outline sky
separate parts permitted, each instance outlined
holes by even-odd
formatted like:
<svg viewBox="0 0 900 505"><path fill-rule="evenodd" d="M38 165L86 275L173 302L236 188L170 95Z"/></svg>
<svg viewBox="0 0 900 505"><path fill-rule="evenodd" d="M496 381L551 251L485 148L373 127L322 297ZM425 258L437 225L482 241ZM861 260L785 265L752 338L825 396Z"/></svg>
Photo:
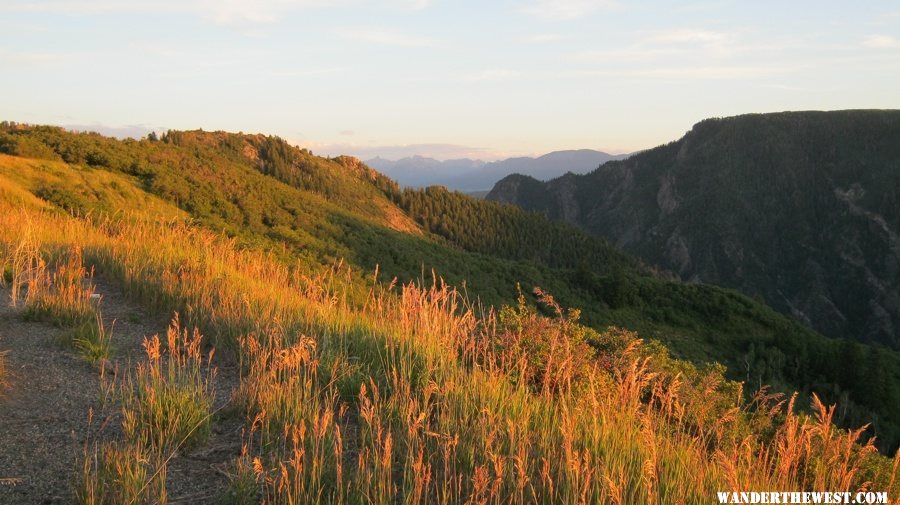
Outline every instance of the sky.
<svg viewBox="0 0 900 505"><path fill-rule="evenodd" d="M676 140L701 119L755 112L865 108L900 108L900 4L894 1L754 1L494 0L0 0L0 119L140 137L150 130L193 129L257 132L278 135L317 154L396 158L415 154L444 159L467 157L487 160L585 147L622 154Z"/></svg>

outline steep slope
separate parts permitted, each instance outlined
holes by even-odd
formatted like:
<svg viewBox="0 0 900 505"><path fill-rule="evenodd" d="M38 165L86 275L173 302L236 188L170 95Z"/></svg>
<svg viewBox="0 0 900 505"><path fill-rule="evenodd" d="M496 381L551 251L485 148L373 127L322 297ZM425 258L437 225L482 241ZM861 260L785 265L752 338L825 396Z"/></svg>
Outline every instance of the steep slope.
<svg viewBox="0 0 900 505"><path fill-rule="evenodd" d="M576 225L589 232L608 239L622 249L679 274L684 279L736 288L796 317L829 336L847 336L900 349L900 111L840 111L750 115L702 121L678 141L636 155L624 161L611 162L584 176L569 175L544 183L514 175L498 183L487 198L512 203Z"/></svg>
<svg viewBox="0 0 900 505"><path fill-rule="evenodd" d="M117 141L90 134L76 135L49 127L8 127L0 133L0 144L17 154L38 154L55 162L10 156L0 172L9 182L7 192L57 205L72 213L96 216L123 186L132 197L116 200L117 211L146 212L148 198L170 208L161 215L189 215L198 225L232 237L241 248L265 249L305 277L314 277L340 260L368 274L354 277L354 289L346 293L348 302L364 306L370 302L368 273L379 267L380 279L405 281L427 277L432 269L488 306L512 303L518 281L527 290L536 285L553 294L563 306L583 308L582 321L601 331L613 324L640 331L643 336L665 343L674 356L698 363L717 361L727 366L729 376L755 385L773 384L778 390L815 392L832 401L845 396L840 422L849 425L878 420L874 429L885 448L897 443L900 365L897 354L854 344L850 347L824 337L746 297L714 286L684 284L660 275L594 237L511 206L476 200L439 188L401 191L396 184L351 158L322 159L273 137L199 132L170 132L159 141ZM850 354L883 364L877 367L840 370L831 365L842 356ZM54 170L62 174L53 181L54 193L42 194L39 175ZM887 385L875 391L866 386L874 381Z"/></svg>

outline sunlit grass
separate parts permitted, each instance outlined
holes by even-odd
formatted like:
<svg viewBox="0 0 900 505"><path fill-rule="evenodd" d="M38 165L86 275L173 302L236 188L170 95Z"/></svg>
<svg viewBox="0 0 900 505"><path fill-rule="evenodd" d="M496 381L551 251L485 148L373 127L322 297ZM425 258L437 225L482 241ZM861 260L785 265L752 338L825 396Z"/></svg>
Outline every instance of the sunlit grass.
<svg viewBox="0 0 900 505"><path fill-rule="evenodd" d="M76 246L55 248L50 250L41 250L27 232L15 246L9 249L6 264L2 266L10 279L5 279L10 286L10 299L13 306L18 306L20 297L24 297L23 318L27 320L48 322L66 329L60 338L62 343L74 347L84 359L94 366L100 366L109 360L112 349L112 330L106 327L99 309L100 296L96 294L93 282L93 272L85 268L81 248Z"/></svg>
<svg viewBox="0 0 900 505"><path fill-rule="evenodd" d="M138 363L135 369L123 383L121 388L122 426L127 439L135 444L166 453L183 447L188 448L202 444L209 435L210 421L214 400L213 379L216 371L211 367L212 351L206 356L201 349L202 337L197 329L192 332L181 328L177 316L169 328L164 341L157 335L145 339L143 344L147 357L146 361Z"/></svg>
<svg viewBox="0 0 900 505"><path fill-rule="evenodd" d="M107 442L86 449L81 460L82 467L75 484L75 497L78 504L85 505L166 504L165 474L156 474L153 462L157 459L140 447L132 444L120 442Z"/></svg>
<svg viewBox="0 0 900 505"><path fill-rule="evenodd" d="M55 268L49 268L43 258L26 260L35 265L30 273L31 277L27 281L27 292L25 301L24 318L31 320L47 321L64 327L76 327L94 320L96 311L92 302L94 287L91 280L92 274L82 265L82 254L80 248L72 247L69 251L65 251L57 261Z"/></svg>
<svg viewBox="0 0 900 505"><path fill-rule="evenodd" d="M92 322L86 322L73 329L69 337L73 345L80 355L93 366L98 367L104 373L112 353L112 341L113 327L107 328L103 320L102 315L98 309Z"/></svg>
<svg viewBox="0 0 900 505"><path fill-rule="evenodd" d="M44 206L46 200L34 195L41 195L52 199L52 195L66 195L64 200L49 203L66 206L68 211L86 213L94 207L102 208L111 214L123 209L142 208L141 215L154 218L175 219L184 218L186 214L157 197L139 190L127 176L104 170L98 170L62 162L18 157L0 154L0 192L7 201L23 204Z"/></svg>
<svg viewBox="0 0 900 505"><path fill-rule="evenodd" d="M80 504L154 503L163 504L167 502L166 485L168 464L177 453L201 445L209 435L214 397L213 382L215 371L210 364L214 353L204 354L201 350L202 337L198 331L191 332L182 329L176 315L163 341L156 335L143 341L147 360L139 362L118 384L114 378L102 387L120 402L121 426L125 439L116 441L99 441L90 446L86 445L81 461L81 472L76 479L75 492Z"/></svg>

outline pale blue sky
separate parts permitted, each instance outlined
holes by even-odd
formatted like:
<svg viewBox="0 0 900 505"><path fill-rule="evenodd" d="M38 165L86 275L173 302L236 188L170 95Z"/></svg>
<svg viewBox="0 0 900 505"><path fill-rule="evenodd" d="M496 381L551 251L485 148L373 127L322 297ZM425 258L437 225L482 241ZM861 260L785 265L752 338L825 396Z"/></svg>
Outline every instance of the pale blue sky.
<svg viewBox="0 0 900 505"><path fill-rule="evenodd" d="M351 153L367 158L417 153L442 158L465 156L487 158L583 147L624 153L677 139L695 122L707 117L784 110L864 108L900 108L900 3L892 1L708 1L506 0L494 1L390 0L0 0L0 119L90 127L202 129L274 133L321 154Z"/></svg>

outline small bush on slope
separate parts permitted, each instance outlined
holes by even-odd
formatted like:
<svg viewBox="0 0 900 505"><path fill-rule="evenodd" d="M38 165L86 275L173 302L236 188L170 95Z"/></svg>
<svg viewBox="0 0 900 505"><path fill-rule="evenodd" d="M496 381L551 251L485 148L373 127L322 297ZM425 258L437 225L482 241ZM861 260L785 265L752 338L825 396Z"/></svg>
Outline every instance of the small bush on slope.
<svg viewBox="0 0 900 505"><path fill-rule="evenodd" d="M598 334L594 331L577 323L580 314L576 309L564 314L562 309L550 295L536 288L539 301L553 311L555 318L541 317L535 310L527 305L524 295L520 293L515 308L508 306L503 307L499 314L499 327L495 338L494 351L499 357L501 367L513 370L519 375L515 379L531 385L535 391L554 392L581 386L595 360L595 351L588 343Z"/></svg>

